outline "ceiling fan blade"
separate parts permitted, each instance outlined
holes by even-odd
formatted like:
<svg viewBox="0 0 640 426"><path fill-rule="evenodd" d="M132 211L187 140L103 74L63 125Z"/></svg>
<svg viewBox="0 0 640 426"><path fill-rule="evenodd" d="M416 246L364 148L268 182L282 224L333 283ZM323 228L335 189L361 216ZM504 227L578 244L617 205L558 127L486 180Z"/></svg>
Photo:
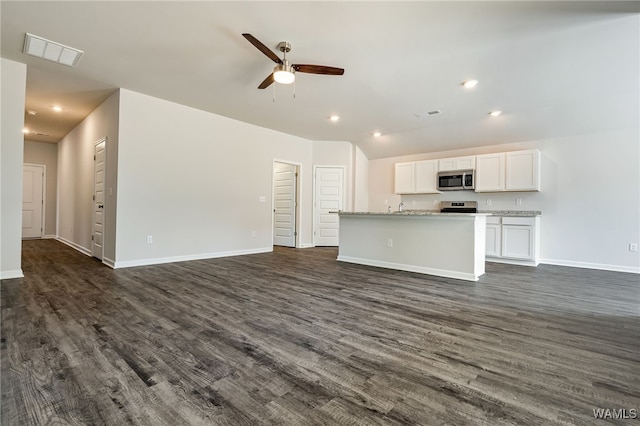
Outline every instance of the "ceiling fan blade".
<svg viewBox="0 0 640 426"><path fill-rule="evenodd" d="M268 57L276 63L282 64L282 60L271 50L261 42L252 35L247 33L241 34L252 44L259 50Z"/></svg>
<svg viewBox="0 0 640 426"><path fill-rule="evenodd" d="M275 81L274 79L274 75L272 72L258 87L258 89L264 89L271 85Z"/></svg>
<svg viewBox="0 0 640 426"><path fill-rule="evenodd" d="M320 65L298 64L291 65L297 72L317 74L334 75L344 75L344 69L335 67L325 66Z"/></svg>

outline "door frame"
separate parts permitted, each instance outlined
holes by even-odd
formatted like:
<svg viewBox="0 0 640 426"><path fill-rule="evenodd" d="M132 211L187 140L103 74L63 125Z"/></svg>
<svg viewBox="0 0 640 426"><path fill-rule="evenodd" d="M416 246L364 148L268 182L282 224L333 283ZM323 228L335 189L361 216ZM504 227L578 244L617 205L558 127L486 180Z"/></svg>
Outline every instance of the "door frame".
<svg viewBox="0 0 640 426"><path fill-rule="evenodd" d="M101 253L100 261L104 263L104 248L106 236L106 229L107 193L107 138L105 135L93 143L93 153L94 157L93 162L93 186L92 209L91 234L91 248L90 252L92 257L95 257L94 253L95 245L94 237L95 237L95 211L96 179L96 159L95 155L97 146L104 142L104 182L103 211L102 236Z"/></svg>
<svg viewBox="0 0 640 426"><path fill-rule="evenodd" d="M37 167L41 167L43 175L42 184L42 205L41 224L41 228L40 237L27 237L30 238L38 238L42 239L45 235L45 230L46 204L46 176L47 178L46 169L46 164L27 163L23 163L23 174L24 172L24 166Z"/></svg>
<svg viewBox="0 0 640 426"><path fill-rule="evenodd" d="M280 163L295 166L297 175L296 180L295 202L296 204L295 208L294 247L296 248L300 248L300 211L302 203L301 200L302 193L300 189L302 180L302 164L298 162L283 159L273 158L271 164L272 183L271 188L271 246L274 247L274 241L275 199L275 163Z"/></svg>
<svg viewBox="0 0 640 426"><path fill-rule="evenodd" d="M313 207L312 211L313 217L313 245L315 248L317 241L316 233L318 224L316 211L317 205L317 196L316 191L317 181L317 168L334 168L342 170L342 196L341 205L344 210L346 198L346 193L345 189L346 183L346 167L343 165L313 165L313 196L312 203Z"/></svg>

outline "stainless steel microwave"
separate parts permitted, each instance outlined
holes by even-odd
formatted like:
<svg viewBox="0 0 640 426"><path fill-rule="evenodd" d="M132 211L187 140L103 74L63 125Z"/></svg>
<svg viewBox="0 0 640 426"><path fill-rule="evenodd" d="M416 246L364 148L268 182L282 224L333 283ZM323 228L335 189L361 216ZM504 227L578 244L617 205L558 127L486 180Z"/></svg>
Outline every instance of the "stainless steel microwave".
<svg viewBox="0 0 640 426"><path fill-rule="evenodd" d="M458 170L454 171L444 171L438 173L438 190L442 191L449 190L473 190L475 186L475 179L474 170Z"/></svg>

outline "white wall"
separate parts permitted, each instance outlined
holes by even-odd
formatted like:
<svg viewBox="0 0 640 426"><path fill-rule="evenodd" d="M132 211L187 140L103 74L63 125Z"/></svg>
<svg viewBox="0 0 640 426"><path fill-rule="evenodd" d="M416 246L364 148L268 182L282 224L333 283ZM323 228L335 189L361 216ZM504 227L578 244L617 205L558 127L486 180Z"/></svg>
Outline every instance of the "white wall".
<svg viewBox="0 0 640 426"><path fill-rule="evenodd" d="M386 211L385 199L395 208L402 199L409 209L434 209L441 200L477 200L481 210L542 210L541 223L541 257L543 263L634 272L640 272L640 256L628 250L629 242L640 242L640 135L637 127L624 125L618 130L602 133L560 137L551 139L470 149L373 160L369 162L370 211ZM472 191L458 191L429 195L394 195L394 162L519 150L520 149L540 149L542 153L541 176L542 191L538 192L500 193L476 193ZM515 206L515 197L523 200L523 206ZM491 207L486 204L486 199L491 199ZM632 113L639 108L631 106Z"/></svg>
<svg viewBox="0 0 640 426"><path fill-rule="evenodd" d="M359 147L354 145L354 154L355 168L353 176L354 182L354 202L353 211L369 211L369 160Z"/></svg>
<svg viewBox="0 0 640 426"><path fill-rule="evenodd" d="M91 242L94 183L94 147L96 142L106 136L107 166L106 172L107 196L105 201L104 250L104 258L106 263L112 264L115 259L115 217L117 193L118 117L119 93L115 92L58 143L58 222L57 233L60 240L87 254L91 253Z"/></svg>
<svg viewBox="0 0 640 426"><path fill-rule="evenodd" d="M116 267L267 251L272 250L272 169L274 160L299 164L301 193L300 242L302 246L312 246L312 141L241 122L192 108L122 89L120 93L120 132L119 136L117 238ZM147 244L147 236L153 236L153 244ZM266 202L258 201L264 195Z"/></svg>
<svg viewBox="0 0 640 426"><path fill-rule="evenodd" d="M1 123L0 174L1 178L0 189L0 279L5 279L22 277L21 262L22 197L23 161L23 135L25 103L26 77L26 65L1 58L0 63L0 79L1 94L0 109Z"/></svg>
<svg viewBox="0 0 640 426"><path fill-rule="evenodd" d="M58 144L24 140L24 163L44 165L46 168L46 180L44 196L45 207L44 230L44 234L45 238L51 238L56 237L57 233L56 229L57 217L57 152Z"/></svg>

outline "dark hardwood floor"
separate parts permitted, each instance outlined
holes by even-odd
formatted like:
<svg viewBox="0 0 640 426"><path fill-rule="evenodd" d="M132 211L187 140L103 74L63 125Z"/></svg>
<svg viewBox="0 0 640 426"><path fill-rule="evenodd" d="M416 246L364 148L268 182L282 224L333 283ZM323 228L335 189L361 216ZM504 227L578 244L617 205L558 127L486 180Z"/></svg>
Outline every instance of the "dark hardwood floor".
<svg viewBox="0 0 640 426"><path fill-rule="evenodd" d="M71 424L212 425L278 424L291 425L469 425L640 424L633 414L640 410L640 287L638 275L540 265L536 268L487 263L487 274L475 283L336 262L336 248L278 249L273 253L116 270L112 270L54 240L36 240L23 242L23 279L1 281L1 425ZM594 419L594 409L610 410L603 420Z"/></svg>

